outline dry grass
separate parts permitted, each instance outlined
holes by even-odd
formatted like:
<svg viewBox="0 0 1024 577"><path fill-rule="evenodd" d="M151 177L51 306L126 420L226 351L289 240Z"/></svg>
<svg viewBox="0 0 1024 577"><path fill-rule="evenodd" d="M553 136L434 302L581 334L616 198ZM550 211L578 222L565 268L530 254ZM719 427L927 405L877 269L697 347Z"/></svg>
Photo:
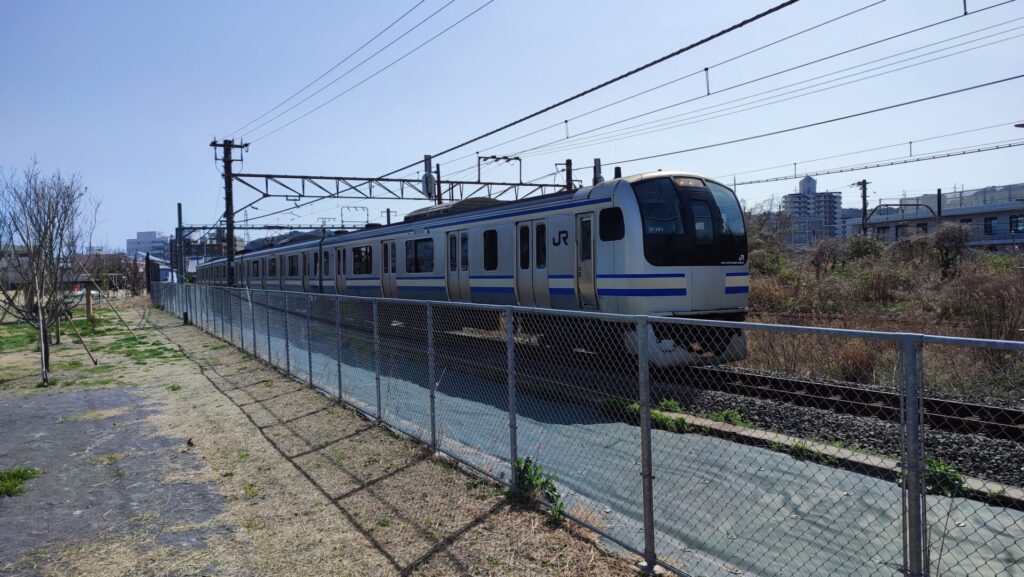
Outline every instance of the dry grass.
<svg viewBox="0 0 1024 577"><path fill-rule="evenodd" d="M549 527L541 513L510 508L501 489L434 458L420 445L373 425L351 410L341 408L304 385L284 377L233 348L219 348L219 342L163 313L148 311L148 321L162 329L146 331L151 339L167 337L181 344L193 361L158 366L149 376L150 384L139 389L158 409L146 419L160 435L192 439L194 446L184 449L199 453L207 465L201 470L164 470L163 483L215 482L226 499L224 511L205 525L234 527L204 540L202 548L184 549L155 544L156 528L119 535L108 532L94 540L32 553L32 563L44 575L431 575L630 575L630 562L604 552L587 532L570 527ZM180 391L170 391L165 384L180 383ZM93 461L106 464L107 454ZM202 527L179 527L184 532Z"/></svg>

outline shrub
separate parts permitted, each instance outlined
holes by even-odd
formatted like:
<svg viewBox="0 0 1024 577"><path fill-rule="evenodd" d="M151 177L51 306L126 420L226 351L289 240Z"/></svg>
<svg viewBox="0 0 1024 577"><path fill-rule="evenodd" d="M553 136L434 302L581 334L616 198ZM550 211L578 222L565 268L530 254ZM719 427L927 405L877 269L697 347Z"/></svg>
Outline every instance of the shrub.
<svg viewBox="0 0 1024 577"><path fill-rule="evenodd" d="M943 278L949 278L956 275L959 264L963 259L968 249L969 231L967 226L960 224L945 223L937 230L933 238L933 243L936 250Z"/></svg>
<svg viewBox="0 0 1024 577"><path fill-rule="evenodd" d="M882 242L875 237L869 236L856 235L846 238L843 244L844 254L845 259L852 260L858 260L868 258L878 258L882 253L884 246Z"/></svg>
<svg viewBox="0 0 1024 577"><path fill-rule="evenodd" d="M677 400L673 399L663 399L659 404L660 407L665 410L671 412L679 413L683 412L683 408Z"/></svg>
<svg viewBox="0 0 1024 577"><path fill-rule="evenodd" d="M513 466L513 487L509 490L508 495L513 502L524 505L532 505L545 504L549 506L548 515L548 521L557 522L562 519L565 509L555 483L557 479L554 475L545 474L542 466L528 457L524 458L517 458Z"/></svg>

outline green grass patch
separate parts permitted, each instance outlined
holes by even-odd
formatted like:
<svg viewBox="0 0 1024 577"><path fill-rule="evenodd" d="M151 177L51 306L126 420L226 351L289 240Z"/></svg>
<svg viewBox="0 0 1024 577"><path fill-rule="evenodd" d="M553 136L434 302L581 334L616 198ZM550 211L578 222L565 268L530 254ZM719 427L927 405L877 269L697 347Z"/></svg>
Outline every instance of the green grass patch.
<svg viewBox="0 0 1024 577"><path fill-rule="evenodd" d="M677 400L673 399L664 399L659 403L659 407L669 412L682 413L684 410L681 404Z"/></svg>
<svg viewBox="0 0 1024 577"><path fill-rule="evenodd" d="M6 352L28 348L38 343L38 331L28 323L18 323L16 324L10 324L0 325L0 352Z"/></svg>
<svg viewBox="0 0 1024 577"><path fill-rule="evenodd" d="M41 472L37 469L25 467L16 467L8 470L0 470L0 498L20 495L24 492L26 483L29 480L40 476Z"/></svg>
<svg viewBox="0 0 1024 577"><path fill-rule="evenodd" d="M167 387L169 391L176 392L181 390L181 385L176 383L173 383Z"/></svg>
<svg viewBox="0 0 1024 577"><path fill-rule="evenodd" d="M753 423L744 419L739 411L734 409L728 409L705 415L708 419L733 425L745 427L752 427Z"/></svg>

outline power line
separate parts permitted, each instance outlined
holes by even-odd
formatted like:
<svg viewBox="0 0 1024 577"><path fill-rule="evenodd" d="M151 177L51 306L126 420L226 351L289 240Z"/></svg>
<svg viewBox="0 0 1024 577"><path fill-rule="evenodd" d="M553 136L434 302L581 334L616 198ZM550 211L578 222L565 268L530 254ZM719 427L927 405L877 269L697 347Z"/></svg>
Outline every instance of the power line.
<svg viewBox="0 0 1024 577"><path fill-rule="evenodd" d="M886 159L858 165L852 165L806 172L798 175L789 175L734 183L736 186L776 182L801 178L857 171L875 168L894 166L930 160L941 159L1006 149L1024 145L1024 140L1017 139L984 145L976 145L906 158Z"/></svg>
<svg viewBox="0 0 1024 577"><path fill-rule="evenodd" d="M701 146L622 160L611 161L607 164L624 164L713 148L801 130L850 119L920 103L996 85L1024 78L1024 74L1021 74L988 82L916 99L905 101L899 103L810 123L788 128Z"/></svg>
<svg viewBox="0 0 1024 577"><path fill-rule="evenodd" d="M740 87L759 82L803 68L887 42L932 28L1014 2L1016 0L1006 0L1002 2L984 7L974 11L947 18L894 34L843 50L743 82L715 91L715 92L684 100L610 123L570 137L575 138L583 134L639 118ZM524 135L514 138L493 146L481 150L486 151L535 134L563 124L559 122ZM598 107L575 117L578 118L605 107ZM564 138L546 143L544 146L564 141ZM692 73L675 79L680 80L693 76ZM455 172L460 173L473 167L468 167ZM986 27L971 33L987 30ZM953 37L944 41L947 41L958 37ZM1006 22L995 25L1002 25Z"/></svg>
<svg viewBox="0 0 1024 577"><path fill-rule="evenodd" d="M898 147L906 146L910 143L920 143L987 130L1011 126L1018 121L1011 121L969 129L923 138L906 140L896 143L843 153L767 167L724 174L716 178L720 180L732 176L736 176L777 169L792 167L798 165L844 157Z"/></svg>
<svg viewBox="0 0 1024 577"><path fill-rule="evenodd" d="M449 1L424 18L400 35L367 57L312 93L308 95L285 110L244 133L242 136L248 136L300 106L325 90L378 55L421 26L452 4L456 0ZM323 104L299 117L302 118L323 106ZM278 130L293 123L298 118L277 129ZM267 133L253 141L259 140L271 134Z"/></svg>
<svg viewBox="0 0 1024 577"><path fill-rule="evenodd" d="M230 133L234 135L244 129L258 121L282 106L319 81L335 70L354 56L394 26L426 1L427 0L419 0L418 2L376 34L356 49L316 78L298 90L276 105L249 122Z"/></svg>
<svg viewBox="0 0 1024 577"><path fill-rule="evenodd" d="M786 1L756 15L652 61L642 65L608 80L525 116L497 128L453 146L433 155L437 157L463 147L562 106L661 63L727 34L794 4L800 0L786 0ZM381 177L385 177L418 165L418 161L389 172Z"/></svg>
<svg viewBox="0 0 1024 577"><path fill-rule="evenodd" d="M474 156L480 152L494 149L562 125L566 122L570 122L671 85L683 80L699 75L706 68L700 68L695 71L641 91L632 94L612 102L589 110L571 117L563 121L559 121L530 132L485 148L473 153L461 156L449 162L455 162ZM878 0L872 3L853 10L759 46L706 67L707 70L711 70L745 57L840 20L881 4L887 0ZM459 169L451 174L456 174L470 170L474 167L470 166L464 169Z"/></svg>
<svg viewBox="0 0 1024 577"><path fill-rule="evenodd" d="M488 0L486 2L417 46L352 86L310 110L280 126L252 140L252 142L260 141L306 117L355 89L395 65L463 22L494 2L494 0ZM455 1L450 0L442 9ZM253 132L260 127L249 131Z"/></svg>
<svg viewBox="0 0 1024 577"><path fill-rule="evenodd" d="M809 90L822 86L951 49L1024 28L1019 27L887 64L790 91L715 111L697 114L698 112L753 98L845 71L849 68L719 104L599 134L595 134L579 142L554 146L562 140L515 152L516 155L537 156L567 151L654 133L753 110L835 89L919 66L975 50L1016 39L1024 35L1020 34L900 67L815 90ZM581 134L590 133L604 127L599 127ZM879 60L852 67L861 67ZM810 89L802 94L792 94Z"/></svg>

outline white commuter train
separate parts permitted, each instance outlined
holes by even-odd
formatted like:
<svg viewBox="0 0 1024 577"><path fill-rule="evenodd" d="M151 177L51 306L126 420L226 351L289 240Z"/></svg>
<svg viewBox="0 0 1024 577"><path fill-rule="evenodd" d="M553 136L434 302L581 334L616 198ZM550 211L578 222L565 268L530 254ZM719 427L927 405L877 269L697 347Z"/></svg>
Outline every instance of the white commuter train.
<svg viewBox="0 0 1024 577"><path fill-rule="evenodd" d="M401 223L290 241L281 245L240 253L236 258L236 284L260 289L429 300L441 300L618 313L742 321L747 310L749 285L746 232L742 211L733 191L721 183L693 173L660 171L620 178L572 191L507 202L485 199L470 199L415 211ZM743 333L736 329L658 325L649 330L648 347L654 364L669 365L736 360L747 354ZM226 285L226 260L218 259L199 265L197 282L209 285ZM635 351L635 338L625 334L627 346Z"/></svg>

